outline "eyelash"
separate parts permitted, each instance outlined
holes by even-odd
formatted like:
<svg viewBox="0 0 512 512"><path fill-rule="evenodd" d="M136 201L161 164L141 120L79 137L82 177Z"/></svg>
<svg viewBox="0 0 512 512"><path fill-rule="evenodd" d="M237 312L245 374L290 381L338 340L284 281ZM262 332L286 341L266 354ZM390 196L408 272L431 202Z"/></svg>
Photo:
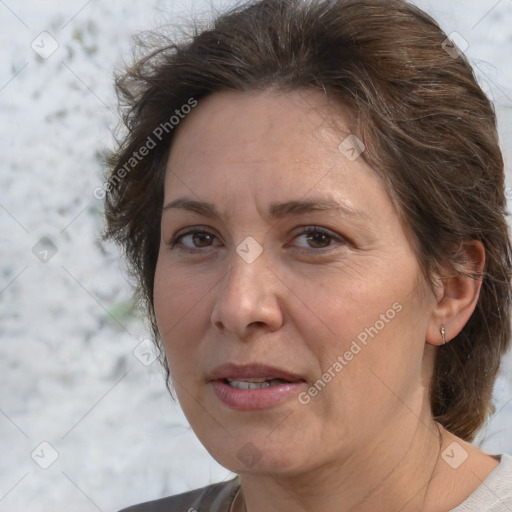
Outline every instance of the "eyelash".
<svg viewBox="0 0 512 512"><path fill-rule="evenodd" d="M320 233L338 242L347 243L347 240L339 235L336 235L322 228L314 226L308 226L298 233L295 238L307 234L311 234ZM206 234L215 237L215 235L206 229L193 228L172 238L168 245L171 250L175 248L185 236L193 234ZM310 250L317 252L331 252L334 246L330 245L326 247L317 249L313 248L308 249L306 248L299 248L299 250L306 251ZM181 250L192 253L196 253L202 249L207 249L213 246L208 246L203 248L189 248L185 247Z"/></svg>

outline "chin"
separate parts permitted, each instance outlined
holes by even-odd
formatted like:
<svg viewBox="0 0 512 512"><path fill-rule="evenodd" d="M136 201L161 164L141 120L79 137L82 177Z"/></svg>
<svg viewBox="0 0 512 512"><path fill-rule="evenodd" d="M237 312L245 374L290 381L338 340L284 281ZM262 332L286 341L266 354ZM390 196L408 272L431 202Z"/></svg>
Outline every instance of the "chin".
<svg viewBox="0 0 512 512"><path fill-rule="evenodd" d="M200 439L210 454L220 465L233 472L239 474L287 476L300 473L306 470L306 455L304 450L291 445L289 447L281 438L272 443L268 438L266 433L262 436L242 436L225 439L222 443L214 442L210 439Z"/></svg>

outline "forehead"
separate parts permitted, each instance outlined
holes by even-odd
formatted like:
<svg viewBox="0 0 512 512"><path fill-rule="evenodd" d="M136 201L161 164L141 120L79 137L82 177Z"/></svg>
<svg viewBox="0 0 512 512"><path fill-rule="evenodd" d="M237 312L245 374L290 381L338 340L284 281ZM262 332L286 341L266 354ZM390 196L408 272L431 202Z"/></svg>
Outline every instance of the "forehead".
<svg viewBox="0 0 512 512"><path fill-rule="evenodd" d="M310 154L312 148L307 142L317 145L323 143L329 136L333 136L333 142L350 134L347 121L349 113L339 103L328 102L321 92L310 90L300 90L281 92L270 89L265 91L251 92L217 92L201 100L198 105L180 125L174 141L171 157L185 157L180 154L179 148L184 145L187 152L193 147L193 157L215 154L229 159L242 152L247 156L252 152L256 160L263 158L267 155L287 151L293 153L295 161ZM266 144L262 148L262 140ZM224 149L230 150L224 154Z"/></svg>
<svg viewBox="0 0 512 512"><path fill-rule="evenodd" d="M224 168L235 169L242 175L244 169L250 168L255 170L271 165L276 176L282 179L292 169L296 179L302 168L309 175L313 175L333 165L346 168L367 167L363 159L349 165L349 161L340 150L340 144L354 136L348 125L349 114L341 105L328 102L320 92L300 90L283 93L270 90L259 92L225 92L215 93L200 101L198 106L180 123L173 143L168 162L168 169L177 174L185 168L188 174L200 169L216 169L218 179Z"/></svg>
<svg viewBox="0 0 512 512"><path fill-rule="evenodd" d="M347 150L354 135L350 133L350 113L339 104L328 102L323 94L317 91L295 91L283 93L270 90L261 92L227 92L215 93L201 101L179 126L168 161L165 185L165 204L184 197L210 203L224 203L226 210L233 211L254 203L263 211L266 206L292 200L307 200L311 198L334 202L361 212L378 208L382 211L387 194L380 179L361 157L355 158Z"/></svg>

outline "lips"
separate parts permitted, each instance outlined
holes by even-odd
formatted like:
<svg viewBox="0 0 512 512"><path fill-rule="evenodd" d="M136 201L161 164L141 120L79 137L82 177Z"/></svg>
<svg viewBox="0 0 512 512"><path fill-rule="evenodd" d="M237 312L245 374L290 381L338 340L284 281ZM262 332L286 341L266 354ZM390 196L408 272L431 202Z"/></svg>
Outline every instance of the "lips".
<svg viewBox="0 0 512 512"><path fill-rule="evenodd" d="M226 363L214 369L208 377L209 384L218 400L232 409L239 410L246 410L267 409L282 404L297 395L306 385L305 381L301 376L283 369L263 364L238 365L231 363Z"/></svg>
<svg viewBox="0 0 512 512"><path fill-rule="evenodd" d="M209 375L209 380L234 381L258 381L278 379L288 382L294 382L305 381L301 376L279 368L263 364L255 364L239 365L232 363L226 363L215 368Z"/></svg>

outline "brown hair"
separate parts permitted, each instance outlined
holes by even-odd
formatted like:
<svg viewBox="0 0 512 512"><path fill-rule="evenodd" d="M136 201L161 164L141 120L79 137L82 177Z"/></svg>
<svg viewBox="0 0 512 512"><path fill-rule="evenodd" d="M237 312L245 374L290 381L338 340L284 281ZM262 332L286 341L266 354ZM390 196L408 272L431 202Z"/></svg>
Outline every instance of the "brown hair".
<svg viewBox="0 0 512 512"><path fill-rule="evenodd" d="M465 272L464 262L457 250L465 240L480 240L486 249L486 262L482 278L482 286L476 309L464 328L451 342L439 348L431 386L430 398L433 415L447 430L470 442L492 410L491 396L500 361L510 342L510 303L511 249L508 230L502 154L499 146L494 108L478 85L466 57L447 50L445 34L431 17L403 0L259 0L240 6L218 17L213 25L176 44L164 38L115 80L127 133L112 158L107 176L105 207L108 225L104 237L114 239L122 246L142 304L149 316L156 344L169 381L169 373L156 323L153 304L153 285L160 239L160 224L166 163L177 126L169 120L186 106L220 90L251 91L273 87L283 91L301 88L316 89L348 106L358 118L353 130L366 146L364 158L382 177L415 243L419 263L431 286L447 261L455 272ZM154 145L143 159L129 160L151 140Z"/></svg>

